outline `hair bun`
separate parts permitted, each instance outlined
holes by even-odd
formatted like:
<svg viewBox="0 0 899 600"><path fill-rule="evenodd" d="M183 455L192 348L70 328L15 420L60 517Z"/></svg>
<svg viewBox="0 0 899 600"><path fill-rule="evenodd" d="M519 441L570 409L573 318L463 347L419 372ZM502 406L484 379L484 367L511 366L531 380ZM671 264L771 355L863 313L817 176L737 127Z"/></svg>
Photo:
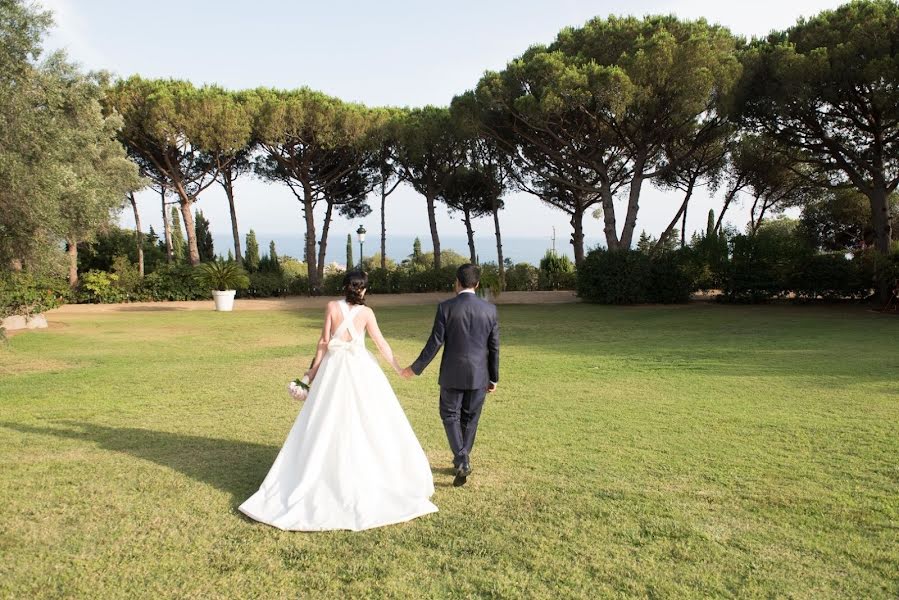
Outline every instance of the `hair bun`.
<svg viewBox="0 0 899 600"><path fill-rule="evenodd" d="M359 270L346 272L343 283L343 287L345 294L345 299L348 304L360 305L364 305L364 295L368 285L368 276L366 272Z"/></svg>

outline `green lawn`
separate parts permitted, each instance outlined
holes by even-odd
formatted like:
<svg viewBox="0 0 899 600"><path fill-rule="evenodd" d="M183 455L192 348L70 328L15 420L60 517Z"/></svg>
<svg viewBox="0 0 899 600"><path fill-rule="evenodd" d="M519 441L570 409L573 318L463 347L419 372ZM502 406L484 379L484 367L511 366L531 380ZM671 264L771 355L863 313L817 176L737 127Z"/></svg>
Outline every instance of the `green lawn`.
<svg viewBox="0 0 899 600"><path fill-rule="evenodd" d="M259 486L298 412L284 388L307 364L319 329L319 311L227 314L159 310L61 316L65 327L15 336L0 354L0 597L19 598L528 597L710 597L896 598L899 585L899 320L855 308L733 307L700 304L685 307L503 306L500 310L503 349L500 391L489 398L481 423L469 486L453 489L444 434L437 412L436 365L412 383L390 377L433 466L439 513L406 524L365 532L289 533L250 521L235 508ZM430 330L432 306L380 309L381 328L404 362L413 360Z"/></svg>

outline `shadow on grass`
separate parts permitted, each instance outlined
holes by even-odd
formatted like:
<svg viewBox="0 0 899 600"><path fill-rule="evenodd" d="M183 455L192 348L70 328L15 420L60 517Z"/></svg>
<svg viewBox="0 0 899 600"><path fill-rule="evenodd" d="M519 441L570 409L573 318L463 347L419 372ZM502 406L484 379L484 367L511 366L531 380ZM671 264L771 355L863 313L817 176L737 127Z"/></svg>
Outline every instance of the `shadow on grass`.
<svg viewBox="0 0 899 600"><path fill-rule="evenodd" d="M188 309L184 307L160 306L118 306L112 309L114 312L160 312L183 311L187 311Z"/></svg>
<svg viewBox="0 0 899 600"><path fill-rule="evenodd" d="M0 421L0 426L27 434L46 435L86 442L93 442L101 449L130 455L177 471L199 482L210 485L231 495L234 506L239 505L258 488L279 451L279 447L242 441L212 438L134 428L106 426L83 422L65 421L70 428L42 427Z"/></svg>

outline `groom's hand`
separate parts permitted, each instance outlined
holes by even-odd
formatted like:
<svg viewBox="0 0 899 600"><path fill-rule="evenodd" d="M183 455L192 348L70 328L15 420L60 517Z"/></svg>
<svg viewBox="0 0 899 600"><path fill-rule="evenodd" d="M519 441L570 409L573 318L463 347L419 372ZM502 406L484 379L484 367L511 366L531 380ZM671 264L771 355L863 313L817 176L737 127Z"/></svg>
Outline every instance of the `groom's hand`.
<svg viewBox="0 0 899 600"><path fill-rule="evenodd" d="M414 372L412 371L411 367L407 367L402 370L400 374L402 378L406 379L410 379L414 376Z"/></svg>
<svg viewBox="0 0 899 600"><path fill-rule="evenodd" d="M496 383L491 382L488 384L487 391L488 393L492 393L492 392L496 391L497 387Z"/></svg>

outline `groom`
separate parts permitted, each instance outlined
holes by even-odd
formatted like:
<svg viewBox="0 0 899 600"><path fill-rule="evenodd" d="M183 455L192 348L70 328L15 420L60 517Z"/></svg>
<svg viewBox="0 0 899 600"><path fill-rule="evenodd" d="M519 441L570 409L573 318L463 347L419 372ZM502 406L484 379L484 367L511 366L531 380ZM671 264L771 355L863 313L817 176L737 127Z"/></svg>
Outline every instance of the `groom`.
<svg viewBox="0 0 899 600"><path fill-rule="evenodd" d="M487 392L495 392L499 377L499 333L496 307L477 297L475 292L479 284L480 270L476 265L466 264L457 269L455 285L456 297L439 304L431 335L417 360L402 372L403 377L410 378L414 375L420 375L436 355L440 347L444 346L439 376L440 394L440 414L454 458L453 462L456 475L453 485L457 487L464 485L472 470L469 457L475 440L478 422Z"/></svg>

